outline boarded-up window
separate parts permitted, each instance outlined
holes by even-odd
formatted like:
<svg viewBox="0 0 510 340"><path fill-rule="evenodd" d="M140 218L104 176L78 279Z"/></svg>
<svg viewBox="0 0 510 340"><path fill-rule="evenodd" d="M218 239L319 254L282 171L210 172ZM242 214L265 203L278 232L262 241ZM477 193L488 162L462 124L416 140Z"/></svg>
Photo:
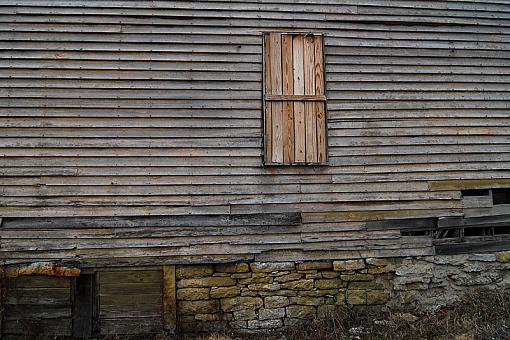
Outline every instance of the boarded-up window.
<svg viewBox="0 0 510 340"><path fill-rule="evenodd" d="M323 35L313 34L276 33L266 33L264 37L264 104L265 164L324 164L327 160L326 123L326 100L324 86Z"/></svg>

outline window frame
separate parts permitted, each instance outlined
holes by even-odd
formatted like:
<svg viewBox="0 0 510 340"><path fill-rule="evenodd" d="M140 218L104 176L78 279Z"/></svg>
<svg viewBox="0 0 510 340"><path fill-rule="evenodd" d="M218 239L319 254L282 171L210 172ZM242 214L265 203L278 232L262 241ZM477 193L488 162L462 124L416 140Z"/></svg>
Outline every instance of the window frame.
<svg viewBox="0 0 510 340"><path fill-rule="evenodd" d="M289 31L262 31L262 111L263 147L263 166L303 166L307 167L314 166L329 166L328 143L328 115L326 83L325 35L323 32L303 31ZM302 95L301 100L296 98L300 95L276 95L267 93L267 82L271 80L271 77L268 78L266 48L267 50L266 38L272 34L278 34L282 37L287 35L294 36L302 36L304 40L309 35L321 37L322 81L323 95ZM323 135L324 141L323 160L311 162L306 160L302 162L300 161L286 162L284 158L281 162L275 162L268 158L268 148L272 148L272 130L268 135L268 125L273 123L267 121L267 105L275 101L281 101L282 103L295 101L302 102L310 101L323 103L323 124L324 128ZM319 151L319 144L316 139L317 154ZM314 83L315 90L318 86ZM305 139L305 149L307 144ZM283 54L281 57L283 63ZM318 100L319 96L322 100ZM315 99L310 98L315 96ZM287 100L284 99L288 96Z"/></svg>

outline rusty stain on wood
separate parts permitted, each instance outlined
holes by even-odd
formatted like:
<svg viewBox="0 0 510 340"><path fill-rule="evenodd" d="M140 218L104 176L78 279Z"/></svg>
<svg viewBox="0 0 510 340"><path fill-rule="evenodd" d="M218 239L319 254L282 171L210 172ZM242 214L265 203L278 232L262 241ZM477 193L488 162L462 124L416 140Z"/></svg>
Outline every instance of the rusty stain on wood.
<svg viewBox="0 0 510 340"><path fill-rule="evenodd" d="M54 276L61 277L74 277L79 276L81 272L81 268L70 267L59 264L52 263L48 262L35 262L27 265L23 265L8 267L5 271L6 277L14 277L32 275Z"/></svg>

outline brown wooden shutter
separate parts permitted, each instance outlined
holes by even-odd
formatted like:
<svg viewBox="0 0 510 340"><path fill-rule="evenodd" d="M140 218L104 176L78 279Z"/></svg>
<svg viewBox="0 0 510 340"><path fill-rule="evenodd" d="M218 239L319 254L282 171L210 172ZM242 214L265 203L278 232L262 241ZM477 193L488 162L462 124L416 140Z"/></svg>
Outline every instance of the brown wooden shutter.
<svg viewBox="0 0 510 340"><path fill-rule="evenodd" d="M269 33L264 35L264 67L265 157L266 164L324 164L327 160L325 103L323 49L323 36L314 34Z"/></svg>

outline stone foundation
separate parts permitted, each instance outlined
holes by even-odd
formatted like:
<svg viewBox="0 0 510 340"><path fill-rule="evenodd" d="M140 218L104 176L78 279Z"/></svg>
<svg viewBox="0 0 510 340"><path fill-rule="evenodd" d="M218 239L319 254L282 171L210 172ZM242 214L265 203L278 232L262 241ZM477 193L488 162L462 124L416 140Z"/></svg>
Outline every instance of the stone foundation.
<svg viewBox="0 0 510 340"><path fill-rule="evenodd" d="M177 266L176 272L178 324L182 332L211 331L229 328L243 332L280 329L307 320L326 317L340 305L361 308L365 306L378 306L382 308L400 308L407 305L430 311L457 301L468 287L497 288L510 288L510 252L501 252L496 254L480 254L381 259L377 258L337 261L246 263Z"/></svg>

